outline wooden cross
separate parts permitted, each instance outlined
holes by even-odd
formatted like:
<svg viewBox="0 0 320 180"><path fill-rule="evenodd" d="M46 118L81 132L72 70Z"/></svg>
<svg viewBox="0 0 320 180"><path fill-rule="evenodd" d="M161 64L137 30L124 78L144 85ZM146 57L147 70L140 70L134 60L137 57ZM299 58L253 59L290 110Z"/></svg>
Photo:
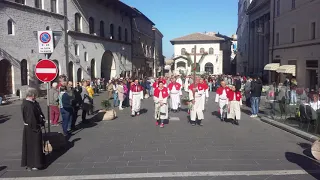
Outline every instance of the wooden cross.
<svg viewBox="0 0 320 180"><path fill-rule="evenodd" d="M194 84L193 87L196 88L196 67L197 69L196 58L197 54L196 51L197 53L196 48L196 44L194 47L194 65L193 69L194 67L193 76L194 77L193 80L194 78L193 83ZM195 100L195 92L193 89L193 97Z"/></svg>

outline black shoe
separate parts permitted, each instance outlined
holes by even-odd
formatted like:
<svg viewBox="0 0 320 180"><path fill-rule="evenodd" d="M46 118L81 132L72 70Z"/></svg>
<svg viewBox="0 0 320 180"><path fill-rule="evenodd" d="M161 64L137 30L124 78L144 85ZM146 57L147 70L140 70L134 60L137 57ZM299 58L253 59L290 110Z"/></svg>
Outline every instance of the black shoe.
<svg viewBox="0 0 320 180"><path fill-rule="evenodd" d="M203 126L202 121L203 120L199 120L198 123L199 126Z"/></svg>
<svg viewBox="0 0 320 180"><path fill-rule="evenodd" d="M131 117L135 117L135 115L131 115Z"/></svg>
<svg viewBox="0 0 320 180"><path fill-rule="evenodd" d="M235 125L239 125L239 121L237 120L235 120L234 123Z"/></svg>
<svg viewBox="0 0 320 180"><path fill-rule="evenodd" d="M195 126L197 124L193 123L192 122L192 126Z"/></svg>

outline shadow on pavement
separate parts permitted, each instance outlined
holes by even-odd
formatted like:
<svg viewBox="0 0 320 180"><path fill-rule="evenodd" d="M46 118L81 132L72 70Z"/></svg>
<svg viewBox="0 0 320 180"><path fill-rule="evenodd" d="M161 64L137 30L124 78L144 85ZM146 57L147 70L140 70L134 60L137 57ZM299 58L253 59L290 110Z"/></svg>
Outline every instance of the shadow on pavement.
<svg viewBox="0 0 320 180"><path fill-rule="evenodd" d="M7 167L8 166L0 166L0 171L5 170Z"/></svg>
<svg viewBox="0 0 320 180"><path fill-rule="evenodd" d="M294 163L298 165L309 174L315 178L318 179L320 179L320 174L319 170L320 168L320 164L313 159L310 158L306 156L301 155L296 153L290 152L286 152L285 155L286 158L289 162Z"/></svg>
<svg viewBox="0 0 320 180"><path fill-rule="evenodd" d="M303 154L309 157L310 158L314 159L315 160L316 160L313 156L311 152L311 146L313 145L306 143L298 143L298 144L303 150Z"/></svg>
<svg viewBox="0 0 320 180"><path fill-rule="evenodd" d="M4 123L9 120L10 120L11 115L0 115L0 124Z"/></svg>
<svg viewBox="0 0 320 180"><path fill-rule="evenodd" d="M54 144L52 144L53 150L52 152L46 155L46 164L44 168L45 169L46 169L55 161L69 150L74 147L75 142L79 141L80 139L81 141L81 138L77 138L71 141L65 141L67 142L63 145L64 146L56 150L53 148L55 148Z"/></svg>
<svg viewBox="0 0 320 180"><path fill-rule="evenodd" d="M148 110L144 108L140 110L140 114L144 114L148 112Z"/></svg>

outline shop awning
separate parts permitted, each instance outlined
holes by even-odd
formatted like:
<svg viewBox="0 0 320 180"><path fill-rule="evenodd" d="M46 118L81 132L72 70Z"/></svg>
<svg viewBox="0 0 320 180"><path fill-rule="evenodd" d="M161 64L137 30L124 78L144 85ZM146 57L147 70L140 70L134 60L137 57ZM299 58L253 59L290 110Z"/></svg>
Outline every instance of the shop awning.
<svg viewBox="0 0 320 180"><path fill-rule="evenodd" d="M294 65L284 65L280 66L276 71L279 73L281 73L292 74L294 76L295 76L296 70L296 66Z"/></svg>
<svg viewBox="0 0 320 180"><path fill-rule="evenodd" d="M266 65L265 64L264 70L271 71L275 71L280 67L280 63L271 63Z"/></svg>

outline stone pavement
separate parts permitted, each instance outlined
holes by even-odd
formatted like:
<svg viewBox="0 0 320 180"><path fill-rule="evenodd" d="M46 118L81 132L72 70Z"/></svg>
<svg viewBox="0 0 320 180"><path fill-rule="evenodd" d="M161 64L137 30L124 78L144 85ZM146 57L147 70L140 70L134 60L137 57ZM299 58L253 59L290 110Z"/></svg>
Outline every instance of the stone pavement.
<svg viewBox="0 0 320 180"><path fill-rule="evenodd" d="M163 129L156 127L153 117L153 103L151 98L143 101L142 110L143 114L131 119L129 109L118 112L118 118L113 121L94 122L88 126L76 132L69 141L68 150L52 154L49 158L51 163L47 169L35 172L26 172L20 165L22 130L21 110L19 104L0 107L0 178L29 177L43 179L71 179L146 179L150 180L161 179L165 180L174 179L191 179L195 180L218 179L243 179L247 180L260 179L299 179L303 180L318 179L319 164L310 157L310 143L300 138L264 123L257 119L253 119L243 112L239 127L227 122L220 122L216 115L217 105L213 103L214 94L210 94L210 99L208 103L203 127L197 126L193 127L188 123L186 111L169 114L177 120L170 121ZM102 99L106 97L105 92L94 98L97 108ZM54 127L52 131L61 131L61 127ZM45 110L45 100L41 104Z"/></svg>

